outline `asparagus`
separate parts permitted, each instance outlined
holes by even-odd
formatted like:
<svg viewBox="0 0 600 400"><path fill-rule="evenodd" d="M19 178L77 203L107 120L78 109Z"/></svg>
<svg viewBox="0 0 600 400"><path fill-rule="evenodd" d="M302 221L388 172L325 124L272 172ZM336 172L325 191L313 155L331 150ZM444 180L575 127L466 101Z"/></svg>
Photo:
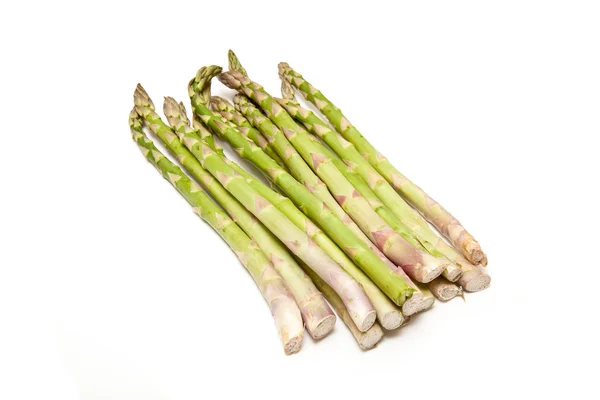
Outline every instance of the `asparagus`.
<svg viewBox="0 0 600 400"><path fill-rule="evenodd" d="M402 306L402 312L407 316L426 309L431 305L429 299L425 299L406 273L391 263L369 240L359 229L359 236L368 247L392 270L403 277L408 284L415 289L415 293ZM347 168L342 168L336 164L337 169L342 170L352 184L372 203L373 200L369 196L368 190L374 196L368 187L364 188L365 184L360 177L356 178L356 174L347 171ZM256 123L264 118L257 109L252 110L245 100L241 100L236 94L236 106L240 106L253 120ZM272 128L266 125L271 123L267 118L263 123L258 124L266 131L273 132ZM384 328L391 329L386 324L382 324ZM335 162L340 160L332 156ZM363 193L363 188L366 191ZM396 324L394 328L398 327Z"/></svg>
<svg viewBox="0 0 600 400"><path fill-rule="evenodd" d="M352 261L343 251L309 219L287 198L274 191L248 173L234 162L224 157L222 150L216 147L216 143L210 132L194 118L194 127L203 139L212 149L220 154L225 162L229 163L236 172L243 176L247 183L251 185L258 193L274 205L292 221L297 226L303 230L337 263L362 286L374 307L380 324L386 329L391 330L398 328L403 320L402 314L390 300ZM420 296L414 295L403 304L402 308L408 312L419 308L418 301ZM408 283L412 285L408 277L404 276ZM180 108L184 106L180 102Z"/></svg>
<svg viewBox="0 0 600 400"><path fill-rule="evenodd" d="M229 192L270 230L290 251L307 264L331 286L332 286L344 301L359 329L366 330L373 324L376 314L373 307L361 286L352 278L320 248L315 243L305 232L292 223L289 219L248 184L245 179L208 146L193 129L189 127L187 117L182 117L181 110L176 101L166 97L165 106L165 113L171 126L180 139L205 169L209 171Z"/></svg>
<svg viewBox="0 0 600 400"><path fill-rule="evenodd" d="M232 104L224 98L217 96L212 96L210 105L213 112L221 116L223 120L237 127L241 134L251 140L265 151L265 153L278 163L281 167L286 168L286 166L273 147L258 130L253 127L244 117L237 112Z"/></svg>
<svg viewBox="0 0 600 400"><path fill-rule="evenodd" d="M286 354L291 354L299 351L303 337L303 326L300 311L297 306L282 279L258 247L208 196L175 165L164 156L145 135L142 129L142 121L134 109L130 114L130 125L133 138L148 161L154 165L165 179L169 181L191 205L194 211L210 225L228 244L251 275L269 306L277 327L278 332Z"/></svg>
<svg viewBox="0 0 600 400"><path fill-rule="evenodd" d="M367 168L360 168L360 160L372 168L360 155L356 150L354 146L328 127L324 122L311 111L301 107L295 100L289 98L291 88L285 79L282 83L282 90L289 99L276 99L290 115L304 124L309 132L325 141L328 146L336 152L337 156L327 149L327 154L338 168L361 194L365 197L378 215L407 241L412 245L421 250L425 250L433 256L444 261L446 267L443 272L444 277L453 282L459 279L462 272L459 266L448 261L444 255L431 243L426 239L430 235L418 234L423 228L417 224L411 224L412 229L407 226L401 219L404 212L393 212L388 206L389 202L379 200L390 196L385 196L381 189L387 185L387 181L380 177L376 171L371 171ZM397 196L392 203L404 205L399 209L411 208L390 186L393 195ZM358 173L361 169L365 173ZM343 161L336 157L341 156ZM437 243L437 234L435 238Z"/></svg>
<svg viewBox="0 0 600 400"><path fill-rule="evenodd" d="M307 82L286 63L279 63L279 75L300 91L308 101L312 103L322 112L341 135L356 147L366 160L409 202L429 221L473 264L487 264L487 259L479 244L469 232L447 211L416 185L403 175L380 153L373 147L347 119L338 108L319 91Z"/></svg>
<svg viewBox="0 0 600 400"><path fill-rule="evenodd" d="M371 207L366 200L350 183L325 154L325 148L318 142L309 140L310 135L292 119L282 107L259 85L251 81L245 76L236 71L229 71L220 74L219 79L227 86L243 93L260 105L270 119L278 126L292 145L313 170L326 184L338 202L374 244L391 260L397 265L401 266L411 278L421 282L428 282L440 275L445 268L443 263L413 247L388 225Z"/></svg>
<svg viewBox="0 0 600 400"><path fill-rule="evenodd" d="M448 301L454 298L454 297L462 295L462 289L458 286L442 278L436 278L435 280L427 284L429 289L438 300L443 301Z"/></svg>
<svg viewBox="0 0 600 400"><path fill-rule="evenodd" d="M244 138L236 129L226 125L210 111L206 104L205 96L207 80L221 71L219 67L212 66L200 69L195 77L191 80L188 88L194 111L211 130L225 140L229 142L238 153L268 175L308 217L314 220L330 237L371 279L388 297L398 305L402 305L412 294L414 290L399 276L395 274L359 239L355 236L341 220L336 217L328 207L304 186L297 181L286 171L280 167L258 147Z"/></svg>
<svg viewBox="0 0 600 400"><path fill-rule="evenodd" d="M379 324L375 323L370 329L365 332L360 331L356 326L350 317L347 310L339 296L335 293L336 292L316 274L307 267L306 272L314 282L318 289L322 292L329 302L334 308L336 312L349 329L357 342L362 349L367 350L372 348L383 338L383 331Z"/></svg>
<svg viewBox="0 0 600 400"><path fill-rule="evenodd" d="M309 333L313 338L321 338L331 331L335 323L335 317L326 302L312 282L277 238L247 210L207 171L200 164L173 133L171 129L164 124L154 109L154 105L148 95L139 84L134 95L137 110L153 128L159 138L184 167L225 210L244 231L255 241L284 280L297 302ZM208 133L203 131L200 135L205 140L209 141L214 138ZM184 106L175 104L175 108ZM213 148L217 148L213 140Z"/></svg>

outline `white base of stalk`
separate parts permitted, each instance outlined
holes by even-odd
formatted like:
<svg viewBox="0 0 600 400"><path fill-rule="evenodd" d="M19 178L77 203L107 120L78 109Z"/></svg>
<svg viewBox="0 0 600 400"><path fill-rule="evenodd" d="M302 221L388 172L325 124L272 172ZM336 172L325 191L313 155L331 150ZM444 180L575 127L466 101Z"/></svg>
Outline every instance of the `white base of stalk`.
<svg viewBox="0 0 600 400"><path fill-rule="evenodd" d="M445 262L441 262L433 257L429 256L430 257L424 257L425 263L415 270L414 279L418 282L425 283L430 282L439 276L445 271L449 264Z"/></svg>
<svg viewBox="0 0 600 400"><path fill-rule="evenodd" d="M301 337L303 336L298 336L291 338L285 343L284 344L284 351L286 355L290 355L296 353L300 350L303 338Z"/></svg>
<svg viewBox="0 0 600 400"><path fill-rule="evenodd" d="M449 264L446 268L442 273L443 277L449 281L451 282L455 282L461 277L462 273L462 271L457 265L453 264Z"/></svg>
<svg viewBox="0 0 600 400"><path fill-rule="evenodd" d="M452 283L440 278L433 281L428 284L428 287L431 292L438 300L446 302L454 298L454 297L462 295L462 288L456 284Z"/></svg>
<svg viewBox="0 0 600 400"><path fill-rule="evenodd" d="M378 324L374 324L369 330L363 333L358 341L359 346L364 350L368 350L374 347L382 338L384 334L383 330Z"/></svg>
<svg viewBox="0 0 600 400"><path fill-rule="evenodd" d="M415 292L412 297L405 302L402 307L402 312L405 317L424 311L432 307L435 300L433 297L425 297L421 292Z"/></svg>
<svg viewBox="0 0 600 400"><path fill-rule="evenodd" d="M468 292L475 292L483 290L490 286L491 280L490 276L478 270L472 270L474 271L469 271L463 274L459 281L464 290Z"/></svg>
<svg viewBox="0 0 600 400"><path fill-rule="evenodd" d="M316 340L321 339L331 332L334 327L336 322L336 318L333 314L323 319L314 329L308 330L312 338Z"/></svg>
<svg viewBox="0 0 600 400"><path fill-rule="evenodd" d="M366 332L374 325L376 318L376 313L374 310L366 314L366 315L360 324L357 324L357 328L362 332Z"/></svg>
<svg viewBox="0 0 600 400"><path fill-rule="evenodd" d="M403 324L404 320L403 314L399 311L389 312L385 315L383 317L379 318L379 322L382 328L389 330L393 330L399 328Z"/></svg>

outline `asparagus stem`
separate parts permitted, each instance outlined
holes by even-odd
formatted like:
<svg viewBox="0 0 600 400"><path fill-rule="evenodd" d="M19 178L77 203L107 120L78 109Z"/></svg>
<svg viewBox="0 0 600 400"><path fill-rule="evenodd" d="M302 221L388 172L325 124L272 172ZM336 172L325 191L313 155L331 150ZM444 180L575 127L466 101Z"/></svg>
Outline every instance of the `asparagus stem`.
<svg viewBox="0 0 600 400"><path fill-rule="evenodd" d="M241 204L264 224L275 236L279 238L288 249L307 264L331 286L335 289L346 304L355 322L360 329L366 330L372 325L376 317L373 307L361 286L311 240L306 233L295 225L282 213L249 185L242 176L238 173L218 154L212 150L188 124L187 117L182 117L181 110L176 102L170 98L166 98L165 105L165 113L171 126L180 139L205 169L209 171Z"/></svg>
<svg viewBox="0 0 600 400"><path fill-rule="evenodd" d="M360 331L354 323L342 301L332 288L316 274L307 268L306 272L333 307L338 315L349 329L357 342L361 348L367 350L372 348L383 338L383 331L379 324L375 323L370 329L365 332Z"/></svg>
<svg viewBox="0 0 600 400"><path fill-rule="evenodd" d="M309 110L303 108L292 99L276 99L285 108L292 117L303 123L309 132L323 140L337 155L327 148L323 147L326 154L354 187L363 195L377 214L409 243L421 251L426 251L446 266L443 272L444 277L452 281L458 280L462 272L458 266L452 263L431 243L424 239L419 240L415 232L406 225L398 215L398 212L394 213L386 204L390 202L382 202L382 191L375 192L375 188L383 188L382 182L387 182L375 172L367 170L367 174L360 174L358 166L361 160L368 165L364 159L355 151L354 146L328 127L322 120ZM410 208L398 194L389 187L397 198L392 203L399 202ZM287 85L287 81L282 81L282 88ZM349 158L343 154L355 154ZM417 225L417 230L423 229ZM286 96L290 96L288 90Z"/></svg>
<svg viewBox="0 0 600 400"><path fill-rule="evenodd" d="M337 201L375 245L391 260L396 264L401 266L412 278L422 282L429 282L442 273L445 268L436 259L425 254L416 249L408 243L388 225L371 207L365 199L348 181L324 153L323 146L318 142L309 140L310 135L292 119L289 115L262 87L236 71L230 71L219 74L219 79L227 86L243 93L260 105L272 122L279 127L293 147L298 151L304 160L311 168L325 183Z"/></svg>
<svg viewBox="0 0 600 400"><path fill-rule="evenodd" d="M381 260L336 217L326 205L269 157L258 147L246 139L234 128L228 126L212 113L206 105L204 94L207 90L206 86L210 79L222 70L218 67L211 66L200 69L194 79L190 82L189 91L194 111L211 130L211 131L230 143L238 153L268 175L306 215L315 221L330 237L377 285L396 304L401 305L411 296L414 290L400 277L389 270Z"/></svg>
<svg viewBox="0 0 600 400"><path fill-rule="evenodd" d="M462 290L459 286L444 279L440 277L429 283L427 285L429 289L438 300L443 301L448 301L454 298L454 297L462 295Z"/></svg>
<svg viewBox="0 0 600 400"><path fill-rule="evenodd" d="M234 252L255 281L271 310L286 354L291 354L296 352L300 349L304 330L300 311L282 279L255 243L192 181L175 165L159 151L143 132L141 119L134 109L130 114L130 125L133 138L148 161L154 165L165 179L169 181L190 204L196 213L210 225L226 242Z"/></svg>
<svg viewBox="0 0 600 400"><path fill-rule="evenodd" d="M380 153L372 146L348 120L338 108L319 91L307 82L286 63L279 63L279 75L300 91L308 101L312 103L322 112L341 135L355 146L359 153L409 202L429 221L472 263L487 265L487 259L479 244L474 238L453 216L416 185L403 175Z"/></svg>
<svg viewBox="0 0 600 400"><path fill-rule="evenodd" d="M415 289L415 293L402 305L402 312L407 316L430 307L429 300L424 299L418 288L414 284L409 277L403 270L398 268L387 259L383 253L377 249L360 230L360 238L390 269L402 277L409 285ZM378 310L378 318L384 328L389 330L399 327L401 320L394 315L397 311L393 313L394 310L387 306L387 310L384 314ZM357 270L353 263L351 269L347 269L335 256L339 256L339 254L333 254L327 253L339 263L354 277L351 271ZM251 112L247 105L243 107L255 121L259 119L255 112ZM327 252L327 248L329 248L329 242L324 247L315 239L320 246ZM273 130L264 124L260 126L271 132ZM245 100L238 99L237 105L245 104ZM332 246L338 253L342 253L336 246ZM270 120L266 119L265 123L270 124ZM344 261L351 261L344 257ZM364 286L365 285L362 281L358 281ZM374 303L376 310L378 309L377 305ZM371 297L370 292L366 293ZM381 315L388 315L388 318ZM367 278L368 282L373 283Z"/></svg>
<svg viewBox="0 0 600 400"><path fill-rule="evenodd" d="M139 84L134 95L137 109L168 149L180 162L184 167L225 210L235 221L258 245L281 276L297 302L309 333L314 337L322 337L331 331L335 322L335 318L332 311L312 282L277 238L247 210L207 171L200 164L196 159L183 145L170 128L166 126L155 111L153 103L143 88ZM206 130L199 135L206 141L214 138ZM174 103L173 107L183 108L183 104L178 105ZM216 145L213 140L212 148L217 149Z"/></svg>

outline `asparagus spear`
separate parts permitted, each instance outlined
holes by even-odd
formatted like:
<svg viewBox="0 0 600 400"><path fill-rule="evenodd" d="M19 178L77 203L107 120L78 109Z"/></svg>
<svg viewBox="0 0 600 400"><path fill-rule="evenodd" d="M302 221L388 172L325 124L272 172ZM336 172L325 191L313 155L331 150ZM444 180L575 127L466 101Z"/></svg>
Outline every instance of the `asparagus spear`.
<svg viewBox="0 0 600 400"><path fill-rule="evenodd" d="M377 314L377 319L384 328L390 330L398 328L403 320L402 314L390 300L350 259L335 243L316 226L287 198L280 195L255 178L231 160L223 158L238 173L262 196L275 206L298 227L303 230L337 263L362 286L373 305ZM210 132L194 118L194 127L206 143L223 157L222 151L215 147L216 143ZM408 313L421 309L418 292L403 304L402 309ZM403 275L409 284L413 285L409 278ZM180 108L184 107L180 102Z"/></svg>
<svg viewBox="0 0 600 400"><path fill-rule="evenodd" d="M318 289L322 292L329 302L334 308L336 312L349 329L357 342L362 349L367 350L372 348L383 338L383 331L379 324L375 323L370 329L365 332L360 331L355 325L342 301L332 288L317 275L307 267L306 272L314 282Z"/></svg>
<svg viewBox="0 0 600 400"><path fill-rule="evenodd" d="M430 197L421 189L398 171L386 158L373 147L347 119L338 108L319 91L307 82L286 63L279 63L279 75L300 91L308 101L312 103L322 112L341 135L355 146L356 148L377 171L408 201L429 221L472 263L487 265L487 259L479 244L474 238L452 215Z"/></svg>
<svg viewBox="0 0 600 400"><path fill-rule="evenodd" d="M255 241L284 280L295 299L300 309L308 331L315 338L321 338L331 331L335 323L335 317L326 302L312 282L277 238L247 210L207 171L200 164L173 133L171 129L164 124L154 109L153 103L143 88L139 84L134 95L137 110L151 126L158 136L168 149L180 162L184 167L225 210L246 233ZM209 141L214 138L205 130L201 135L205 140ZM213 148L217 149L213 141Z"/></svg>
<svg viewBox="0 0 600 400"><path fill-rule="evenodd" d="M448 301L454 298L454 297L462 295L462 290L459 286L444 279L440 277L431 282L427 284L429 289L438 300L443 301Z"/></svg>
<svg viewBox="0 0 600 400"><path fill-rule="evenodd" d="M277 99L290 115L302 123L309 132L325 141L328 146L336 152L337 156L328 150L328 155L336 166L365 198L382 219L412 245L421 250L425 250L433 256L445 261L446 267L443 273L444 277L453 282L459 279L462 272L459 266L450 262L446 258L435 246L426 239L430 235L418 234L423 229L420 225L412 223L410 228L401 220L401 216L406 213L393 212L387 205L391 201L385 202L379 200L387 196L380 190L387 185L387 181L380 177L376 171L371 171L367 168L359 168L361 161L371 167L355 150L354 146L328 127L324 122L311 111L302 107L289 96L293 96L293 90L285 80L282 83L282 92L286 93L287 99ZM410 208L398 194L388 185L393 194L398 197L391 203L401 203L403 207ZM340 156L345 162L336 157ZM438 238L434 233L436 242ZM358 173L361 169L364 173ZM381 189L376 192L377 188Z"/></svg>
<svg viewBox="0 0 600 400"><path fill-rule="evenodd" d="M325 182L337 201L375 245L391 260L397 265L401 266L411 278L421 282L429 282L442 273L445 268L445 264L413 247L408 243L383 220L371 207L365 199L348 181L325 154L325 148L318 142L309 140L310 135L292 119L289 115L262 87L236 71L230 71L219 74L219 79L227 86L243 93L260 105L272 122L280 128L294 148L298 151L306 162L321 179Z"/></svg>
<svg viewBox="0 0 600 400"><path fill-rule="evenodd" d="M166 97L165 106L165 113L171 126L180 139L201 164L208 171L245 207L256 217L276 236L280 239L287 248L323 278L329 285L333 287L344 301L359 329L366 331L374 322L376 315L373 307L361 286L352 278L320 248L312 240L305 232L292 223L289 219L248 184L242 176L238 173L207 145L203 142L198 134L188 125L186 116L182 118L180 106L172 99Z"/></svg>
<svg viewBox="0 0 600 400"><path fill-rule="evenodd" d="M251 275L271 309L285 353L290 354L297 352L300 348L303 337L303 327L301 315L297 306L282 279L257 246L208 196L175 165L164 156L145 135L142 129L142 121L134 109L130 114L130 125L133 138L148 161L154 165L165 179L169 181L191 205L196 213L208 223L228 244Z"/></svg>
<svg viewBox="0 0 600 400"><path fill-rule="evenodd" d="M218 67L212 66L200 69L195 77L190 82L188 89L194 111L211 130L225 140L229 142L238 153L268 175L308 217L312 218L330 237L377 285L396 304L401 305L412 295L413 291L401 277L394 273L359 239L335 216L327 206L262 151L259 147L248 141L234 128L227 126L217 117L210 110L206 105L206 83L222 70Z"/></svg>
<svg viewBox="0 0 600 400"><path fill-rule="evenodd" d="M356 235L393 271L402 276L409 285L415 289L415 293L402 306L402 312L407 316L429 308L432 300L424 298L418 289L402 269L399 269L388 260L370 241L358 228ZM279 129L274 125L255 108L250 105L246 97L238 94L234 98L237 109L253 121L259 129L267 135L271 135ZM378 310L378 317L384 328L389 329L396 329L399 325L399 319L393 318L389 311L388 318L382 317ZM353 276L354 267L350 261L351 267L347 269L342 262L334 257L339 255L327 253L337 261ZM240 123L240 118L232 118L231 122L236 123ZM326 248L318 241L316 242L327 252L329 242ZM386 320L393 322L392 324L384 322ZM374 303L375 309L379 307ZM345 261L349 261L346 256ZM369 291L367 293L371 298ZM333 248L338 249L334 245ZM398 324L394 323L397 320ZM257 145L260 145L260 141Z"/></svg>

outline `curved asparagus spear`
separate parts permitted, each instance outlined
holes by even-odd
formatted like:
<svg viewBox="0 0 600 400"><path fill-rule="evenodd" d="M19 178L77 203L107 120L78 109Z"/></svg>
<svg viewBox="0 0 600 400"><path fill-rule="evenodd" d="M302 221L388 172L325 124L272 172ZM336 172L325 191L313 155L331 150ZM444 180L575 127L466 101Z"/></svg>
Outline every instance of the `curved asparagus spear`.
<svg viewBox="0 0 600 400"><path fill-rule="evenodd" d="M401 305L411 296L414 290L399 276L395 274L359 239L333 214L329 208L305 187L279 166L258 147L246 139L235 129L226 125L207 108L203 94L207 78L214 76L220 72L220 67L203 67L199 70L196 77L192 79L188 88L194 111L211 130L225 140L229 142L238 153L268 175L290 198L305 214L319 224L327 234L377 285L396 304Z"/></svg>
<svg viewBox="0 0 600 400"><path fill-rule="evenodd" d="M335 310L338 315L347 326L357 342L362 349L367 350L372 348L383 338L383 331L379 324L375 323L370 329L365 332L361 332L355 325L342 301L335 291L316 274L308 269L305 270L317 287L324 295Z"/></svg>
<svg viewBox="0 0 600 400"><path fill-rule="evenodd" d="M300 312L297 306L283 281L258 247L216 204L176 166L165 157L159 151L143 132L141 120L135 110L130 113L130 125L133 138L148 161L154 165L166 180L170 182L190 204L196 213L208 223L228 244L251 275L269 305L277 327L286 354L292 354L299 350L302 342L304 329Z"/></svg>
<svg viewBox="0 0 600 400"><path fill-rule="evenodd" d="M407 241L416 248L426 251L436 258L442 259L446 267L443 273L444 277L453 282L459 279L462 272L458 265L449 262L446 258L435 246L426 239L428 235L418 234L423 228L417 224L411 224L412 229L406 225L397 212L393 212L386 204L390 202L382 202L381 190L375 192L376 188L383 188L388 183L375 172L363 168L366 174L359 173L360 168L358 166L361 160L368 165L366 161L357 153L352 144L348 142L332 130L311 111L304 108L291 99L276 99L290 114L304 125L310 133L322 139L337 155L326 148L327 155L350 182L367 200L378 215ZM401 203L406 207L411 208L390 186L389 188L396 197L392 203ZM289 85L286 81L282 81L282 90ZM343 162L336 156L342 156ZM289 91L285 91L289 97ZM438 237L434 234L437 242Z"/></svg>
<svg viewBox="0 0 600 400"><path fill-rule="evenodd" d="M355 146L356 148L379 173L408 201L429 221L472 263L487 265L487 259L479 244L455 218L438 203L428 196L425 192L403 175L380 153L373 147L347 119L338 108L319 91L307 82L285 62L279 64L279 75L300 91L308 101L312 103L322 112L341 135Z"/></svg>
<svg viewBox="0 0 600 400"><path fill-rule="evenodd" d="M153 103L143 88L139 84L134 95L137 110L151 126L153 130L168 149L180 162L184 167L225 210L235 221L258 245L284 280L299 306L308 331L315 338L321 338L331 331L335 323L335 316L317 289L279 240L247 210L207 171L200 164L196 159L183 145L178 137L174 136L172 130L166 126L155 111ZM201 132L201 137L206 141L213 139L209 132ZM182 108L183 104L173 106Z"/></svg>
<svg viewBox="0 0 600 400"><path fill-rule="evenodd" d="M359 329L366 330L372 325L376 317L373 307L361 286L353 279L309 238L307 234L295 225L282 213L249 185L241 175L237 172L206 144L202 141L200 137L187 123L187 117L182 117L179 105L172 98L166 98L165 105L165 113L171 126L180 139L205 169L209 171L240 203L257 218L276 236L281 240L288 249L304 262L336 290L345 303Z"/></svg>
<svg viewBox="0 0 600 400"><path fill-rule="evenodd" d="M309 140L310 135L292 119L289 115L262 87L236 71L229 71L220 74L218 78L227 86L243 93L259 104L273 123L278 126L292 145L318 176L325 182L337 201L375 245L391 260L397 265L402 267L411 278L421 282L429 282L442 273L446 266L436 259L415 248L408 243L386 223L371 207L365 199L348 181L325 154L325 148L318 142Z"/></svg>

